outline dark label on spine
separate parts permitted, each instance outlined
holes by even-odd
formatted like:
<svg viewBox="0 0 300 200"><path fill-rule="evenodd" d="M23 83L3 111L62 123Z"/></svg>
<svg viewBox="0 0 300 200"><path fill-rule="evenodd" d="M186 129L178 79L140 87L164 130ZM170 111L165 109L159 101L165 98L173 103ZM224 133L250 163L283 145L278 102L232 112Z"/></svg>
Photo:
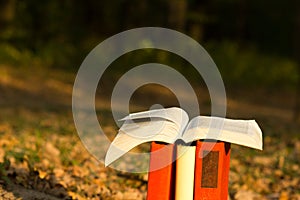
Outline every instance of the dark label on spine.
<svg viewBox="0 0 300 200"><path fill-rule="evenodd" d="M203 151L203 155L207 155L203 158L202 167L202 174L201 187L204 188L217 188L218 186L218 173L219 155L219 151Z"/></svg>

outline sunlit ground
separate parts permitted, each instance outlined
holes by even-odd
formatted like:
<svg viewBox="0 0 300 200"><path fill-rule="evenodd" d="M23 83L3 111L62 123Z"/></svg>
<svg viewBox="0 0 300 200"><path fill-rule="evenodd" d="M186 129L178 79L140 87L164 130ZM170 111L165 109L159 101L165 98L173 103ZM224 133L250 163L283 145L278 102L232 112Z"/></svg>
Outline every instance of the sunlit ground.
<svg viewBox="0 0 300 200"><path fill-rule="evenodd" d="M72 90L75 74L68 72L43 68L13 68L0 65L0 182L3 188L11 188L11 193L16 199L25 195L17 192L13 189L16 185L46 193L56 198L91 199L139 199L145 199L147 186L147 174L127 174L105 167L89 154L83 146L76 132L72 116ZM299 124L293 121L293 93L288 91L269 91L262 88L255 91L240 88L236 89L227 89L228 101L227 116L234 118L256 119L264 134L264 151L258 151L235 145L232 146L231 165L229 184L229 192L232 199L242 199L246 196L251 196L255 199L300 199L300 145ZM117 130L108 112L107 117L101 117L101 122L104 126L105 132L109 135L115 135ZM106 113L109 108L109 99L96 99L98 112ZM201 105L204 111L209 111L209 100L203 100ZM133 109L143 108L143 105L132 105Z"/></svg>

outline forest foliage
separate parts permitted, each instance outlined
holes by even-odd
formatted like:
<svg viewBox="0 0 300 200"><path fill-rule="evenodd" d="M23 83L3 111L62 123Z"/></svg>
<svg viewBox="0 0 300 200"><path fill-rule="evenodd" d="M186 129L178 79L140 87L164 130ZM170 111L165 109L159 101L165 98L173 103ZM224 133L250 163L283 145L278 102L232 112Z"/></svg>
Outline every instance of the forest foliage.
<svg viewBox="0 0 300 200"><path fill-rule="evenodd" d="M0 0L0 63L7 63L16 66L27 66L36 65L46 67L53 67L74 70L78 69L81 63L90 50L106 38L122 31L137 27L152 26L170 28L183 32L195 39L209 52L219 68L223 77L228 84L237 84L275 86L295 88L299 78L297 65L298 51L298 27L300 23L297 16L298 2L294 0L286 1L272 0L260 1L232 0L228 1L220 0L154 0L150 1L144 0L133 0L129 1L119 0L110 1L106 0L100 1L94 0L78 1L64 0L66 1L50 0L41 1L33 0Z"/></svg>

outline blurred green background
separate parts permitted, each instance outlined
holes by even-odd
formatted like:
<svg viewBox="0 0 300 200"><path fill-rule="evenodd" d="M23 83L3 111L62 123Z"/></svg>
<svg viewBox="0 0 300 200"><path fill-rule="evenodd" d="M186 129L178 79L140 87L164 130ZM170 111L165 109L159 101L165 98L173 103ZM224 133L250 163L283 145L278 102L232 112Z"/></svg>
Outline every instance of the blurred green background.
<svg viewBox="0 0 300 200"><path fill-rule="evenodd" d="M0 63L14 67L35 66L47 68L56 68L76 72L88 52L105 39L122 31L137 27L154 26L169 28L183 32L198 41L210 54L218 66L227 87L238 87L242 86L266 88L270 90L286 90L293 93L296 103L299 78L300 42L300 3L296 0L282 1L276 0L254 1L238 0L154 0L150 1L142 0L115 0L111 1L105 0L100 1L96 0L76 1L67 0L63 1L53 0L40 1L36 0L0 0ZM112 71L117 75L125 71L134 60L141 60L134 63L145 62L157 58L157 54L151 52L146 59L145 54L141 53L134 57L127 56L126 60L121 60L124 66ZM164 58L169 65L176 65L179 61L170 56ZM187 76L193 76L193 70L181 70L187 72Z"/></svg>

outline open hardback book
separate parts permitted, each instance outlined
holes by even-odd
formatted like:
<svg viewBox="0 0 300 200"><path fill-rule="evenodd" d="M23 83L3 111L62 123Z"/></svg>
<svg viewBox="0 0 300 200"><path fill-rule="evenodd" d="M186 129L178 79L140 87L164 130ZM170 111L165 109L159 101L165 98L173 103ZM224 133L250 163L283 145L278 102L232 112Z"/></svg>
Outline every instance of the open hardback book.
<svg viewBox="0 0 300 200"><path fill-rule="evenodd" d="M262 141L262 133L258 125L255 120L238 120L209 116L197 116L190 120L187 114L183 109L175 107L166 108L133 113L120 120L124 122L109 148L106 154L105 161L105 165L107 166L135 147L145 142L156 141L173 144L178 140L182 140L186 143L190 143L194 141L206 139L213 140L220 140L226 142L247 146L253 148L262 150L263 146Z"/></svg>

